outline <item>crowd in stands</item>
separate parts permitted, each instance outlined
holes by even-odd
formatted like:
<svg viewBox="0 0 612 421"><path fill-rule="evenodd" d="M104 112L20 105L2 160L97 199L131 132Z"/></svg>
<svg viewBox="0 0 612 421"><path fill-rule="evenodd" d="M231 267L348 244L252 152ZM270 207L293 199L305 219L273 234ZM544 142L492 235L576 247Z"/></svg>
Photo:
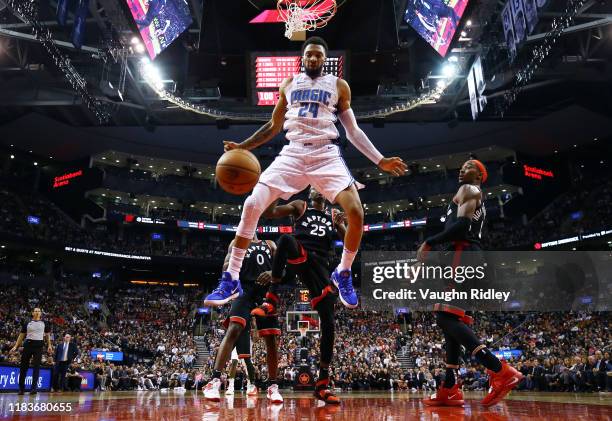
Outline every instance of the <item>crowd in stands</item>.
<svg viewBox="0 0 612 421"><path fill-rule="evenodd" d="M175 381L180 381L183 386L188 378L195 379L196 373L193 369L197 356L192 333L193 315L199 291L144 288L103 289L65 283L57 283L47 288L25 287L21 284L3 284L0 293L0 300L3 304L0 308L0 361L18 364L20 355L7 353L18 337L23 322L29 320L33 307L40 307L44 312L44 319L52 324L52 335L58 342L66 332L72 335L80 351L72 366L72 376L79 370L90 370L95 372L97 377L96 385L97 389L122 390L149 386L145 388L179 386ZM92 358L91 350L123 351L125 364L115 365ZM43 354L43 365L50 365L54 363L52 355ZM100 303L100 309L95 308L88 303Z"/></svg>
<svg viewBox="0 0 612 421"><path fill-rule="evenodd" d="M229 309L224 308L202 321L204 328L201 333L210 353L199 369L195 367L197 356L193 337L197 306L204 291L197 289L149 288L141 287L107 289L68 283L58 283L49 288L33 288L15 284L2 286L0 297L4 305L0 307L0 361L18 364L18 355L7 353L18 336L21 323L29 318L32 307L38 306L44 310L44 318L52 323L52 334L57 341L66 333L71 333L81 352L70 369L68 387L78 387L78 370L93 370L96 374L96 389L101 390L150 390L179 388L192 389L203 386L211 373L216 350L225 333L220 324ZM509 360L527 376L519 388L527 390L588 392L611 390L612 368L609 349L612 341L607 313L492 313L479 313L476 317L475 332L491 349L520 349L523 355ZM438 387L444 374L443 338L431 313L414 313L397 317L392 312L348 310L339 305L336 309L336 338L331 375L334 387L343 390L396 390L429 391ZM298 350L301 346L299 334L286 331L286 322L281 318L283 333L279 339L279 384L289 388L295 381L300 364ZM483 367L466 357L467 364L459 372L467 390L486 390L487 377ZM253 359L259 384L268 380L264 342L253 333ZM318 361L319 335L311 332L308 336L309 353L305 363L316 374ZM124 363L111 363L92 359L90 351L94 349L124 352ZM292 292L282 293L281 314L293 307ZM42 364L53 364L52 356L44 355ZM100 303L100 309L91 309L90 302ZM244 372L239 369L238 378L244 379Z"/></svg>

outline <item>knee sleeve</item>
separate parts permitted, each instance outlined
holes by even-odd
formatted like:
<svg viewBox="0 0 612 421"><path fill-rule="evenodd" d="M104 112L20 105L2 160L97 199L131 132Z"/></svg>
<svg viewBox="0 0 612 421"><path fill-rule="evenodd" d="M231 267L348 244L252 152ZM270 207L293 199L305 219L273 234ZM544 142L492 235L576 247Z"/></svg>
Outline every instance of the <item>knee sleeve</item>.
<svg viewBox="0 0 612 421"><path fill-rule="evenodd" d="M278 198L282 194L279 190L271 188L263 184L258 183L251 194L247 198L244 203L240 222L237 231L237 235L241 237L251 239L255 233L259 219L262 214L271 203Z"/></svg>

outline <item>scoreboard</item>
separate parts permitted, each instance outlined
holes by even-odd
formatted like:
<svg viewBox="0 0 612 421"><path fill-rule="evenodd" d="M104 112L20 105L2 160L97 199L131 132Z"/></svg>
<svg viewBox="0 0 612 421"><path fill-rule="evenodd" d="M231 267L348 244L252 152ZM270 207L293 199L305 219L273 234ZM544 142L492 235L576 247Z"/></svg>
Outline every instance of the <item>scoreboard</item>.
<svg viewBox="0 0 612 421"><path fill-rule="evenodd" d="M278 102L279 88L283 80L304 71L302 63L302 57L294 52L251 53L251 79L250 83L253 103L259 106L273 106ZM345 67L346 63L345 52L341 51L330 51L323 68L323 72L333 74L341 78L345 78L346 71Z"/></svg>

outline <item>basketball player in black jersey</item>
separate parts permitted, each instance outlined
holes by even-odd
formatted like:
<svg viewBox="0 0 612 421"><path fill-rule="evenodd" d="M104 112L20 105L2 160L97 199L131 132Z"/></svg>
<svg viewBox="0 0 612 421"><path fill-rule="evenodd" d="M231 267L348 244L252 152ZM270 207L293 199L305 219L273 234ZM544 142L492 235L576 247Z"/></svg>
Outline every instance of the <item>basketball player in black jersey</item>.
<svg viewBox="0 0 612 421"><path fill-rule="evenodd" d="M319 313L321 331L319 373L315 391L315 397L329 404L340 404L339 399L329 389L329 367L332 359L335 329L334 328L334 306L337 296L337 291L329 279L331 258L330 253L333 248L333 242L336 236L343 240L346 229L343 213L327 210L325 197L315 189L311 187L309 194L309 204L302 200L296 200L280 206L274 203L264 213L264 217L273 218L292 217L294 221L294 235L282 235L277 243L277 252L274 258L270 279L273 285L279 283L287 265L291 265L299 278L310 291L312 309ZM254 310L254 314L268 314L279 304L273 288L267 295L266 305Z"/></svg>
<svg viewBox="0 0 612 421"><path fill-rule="evenodd" d="M488 369L490 384L489 392L481 402L488 407L497 403L514 388L518 385L523 375L505 362L501 362L476 336L470 326L474 320L461 308L446 304L435 304L434 309L438 325L442 329L445 339L446 363L446 372L443 384L434 395L424 401L425 405L438 406L462 406L464 402L456 371L459 367L459 360L462 345L475 358ZM450 250L454 252L452 266L456 267L460 264L463 251L479 252L481 249L480 242L486 214L481 187L481 183L485 182L488 175L485 166L478 160L472 159L464 163L459 174L460 187L448 207L444 231L425 240L417 252L417 259L423 263L426 259L426 254L434 246L447 243L451 244Z"/></svg>
<svg viewBox="0 0 612 421"><path fill-rule="evenodd" d="M269 240L261 241L255 236L246 251L244 263L241 269L240 278L243 282L244 293L232 303L229 315L223 324L227 329L225 336L218 349L213 370L213 379L205 386L204 391L205 398L212 401L220 401L219 393L221 373L230 357L232 350L236 346L239 357L245 360L249 377L253 380L254 368L250 359L250 332L251 310L262 302L268 287L261 282L265 278L261 276L272 268L272 261L277 249L275 243ZM260 336L264 338L266 346L266 356L270 384L267 391L267 397L274 405L284 402L278 390L277 380L278 374L277 336L281 333L277 315L272 314L265 317L256 317L257 328ZM234 241L229 246L229 250L224 263L224 270L228 263L231 249Z"/></svg>

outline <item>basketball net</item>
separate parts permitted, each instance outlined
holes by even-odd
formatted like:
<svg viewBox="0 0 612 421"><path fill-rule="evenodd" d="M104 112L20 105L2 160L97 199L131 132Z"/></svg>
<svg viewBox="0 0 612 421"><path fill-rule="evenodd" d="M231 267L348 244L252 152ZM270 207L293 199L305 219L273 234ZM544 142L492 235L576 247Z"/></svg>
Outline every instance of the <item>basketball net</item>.
<svg viewBox="0 0 612 421"><path fill-rule="evenodd" d="M306 37L305 35L306 31L314 31L315 29L324 27L331 18L335 15L336 9L336 0L277 0L277 8L280 17L285 23L285 36L290 39L296 41L303 41Z"/></svg>
<svg viewBox="0 0 612 421"><path fill-rule="evenodd" d="M305 337L309 328L309 323L307 322L302 324L301 323L298 327L298 330L301 338Z"/></svg>

